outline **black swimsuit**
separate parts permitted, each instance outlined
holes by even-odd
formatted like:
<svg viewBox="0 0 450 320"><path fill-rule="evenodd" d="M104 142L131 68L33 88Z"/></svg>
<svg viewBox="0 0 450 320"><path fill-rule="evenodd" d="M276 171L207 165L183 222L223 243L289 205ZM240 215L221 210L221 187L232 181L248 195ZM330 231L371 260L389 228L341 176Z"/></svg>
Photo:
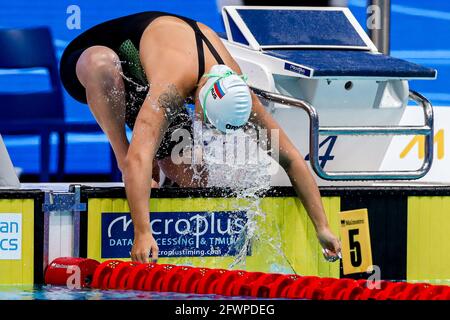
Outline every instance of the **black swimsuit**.
<svg viewBox="0 0 450 320"><path fill-rule="evenodd" d="M107 21L91 28L76 37L66 48L61 58L60 67L61 81L68 92L73 98L82 103L87 103L85 89L79 81L76 74L76 64L83 51L92 46L104 46L110 48L119 56L124 78L126 107L126 123L132 130L139 111L147 95L149 88L147 80L141 66L138 53L140 40L145 29L157 18L163 16L174 16L184 21L194 29L198 54L198 82L205 71L205 59L203 49L203 41L220 65L224 63L219 54L198 27L197 22L188 18L164 12L143 12ZM157 160L170 156L171 150L179 142L171 141L172 133L179 128L186 129L192 134L192 119L185 108L182 112L178 113L171 122L162 140L156 155Z"/></svg>

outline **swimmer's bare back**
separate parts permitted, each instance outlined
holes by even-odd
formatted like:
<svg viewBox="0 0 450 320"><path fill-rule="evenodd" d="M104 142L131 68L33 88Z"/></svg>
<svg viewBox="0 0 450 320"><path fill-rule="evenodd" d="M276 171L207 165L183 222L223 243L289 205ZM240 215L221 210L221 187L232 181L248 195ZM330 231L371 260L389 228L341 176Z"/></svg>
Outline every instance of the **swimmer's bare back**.
<svg viewBox="0 0 450 320"><path fill-rule="evenodd" d="M164 16L156 19L145 29L140 42L140 58L150 84L150 97L154 94L160 95L160 99L149 104L155 107L163 107L169 115L177 110L167 110L174 108L183 108L185 98L189 96L193 97L196 104L197 120L202 121L202 112L197 99L198 94L197 90L205 80L201 78L198 83L199 73L199 54L193 29L185 22L175 17ZM176 164L168 157L157 162L167 177L182 187L200 187L206 184L206 171L199 168L194 169L191 165ZM210 42L222 59L224 63L240 75L241 70L216 33L207 26L197 22L201 31ZM218 62L208 49L206 44L202 41L204 56L204 70L207 71ZM148 110L142 117L148 117L154 121L157 116L163 120L160 113L156 114ZM194 179L195 171L204 173L200 179ZM160 126L164 131L164 126L161 121ZM157 135L153 131L151 135Z"/></svg>
<svg viewBox="0 0 450 320"><path fill-rule="evenodd" d="M193 29L185 22L175 17L169 16L163 16L154 20L145 30L141 38L140 45L140 54L141 62L152 86L159 87L164 84L153 79L168 82L162 79L177 79L181 82L178 90L180 95L188 96L191 95L195 96L195 91L198 85L199 53L197 49L196 40ZM223 62L236 72L240 74L241 70L216 33L207 26L201 23L197 22L199 29L209 41L223 60ZM204 57L204 66L203 70L207 71L218 62L208 49L204 42L202 42Z"/></svg>

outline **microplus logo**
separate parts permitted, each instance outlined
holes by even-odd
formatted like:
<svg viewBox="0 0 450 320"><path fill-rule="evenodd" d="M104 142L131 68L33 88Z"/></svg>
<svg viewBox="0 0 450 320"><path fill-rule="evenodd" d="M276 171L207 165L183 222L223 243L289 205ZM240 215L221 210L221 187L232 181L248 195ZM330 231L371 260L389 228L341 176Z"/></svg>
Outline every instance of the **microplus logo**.
<svg viewBox="0 0 450 320"><path fill-rule="evenodd" d="M159 248L159 256L164 257L222 256L237 254L245 240L245 228L247 221L246 211L229 211L227 212L157 212L151 213L151 229ZM134 236L131 217L129 213L102 213L102 258L129 258Z"/></svg>
<svg viewBox="0 0 450 320"><path fill-rule="evenodd" d="M7 213L8 214L0 213L0 260L21 260L22 256L22 216L21 214Z"/></svg>

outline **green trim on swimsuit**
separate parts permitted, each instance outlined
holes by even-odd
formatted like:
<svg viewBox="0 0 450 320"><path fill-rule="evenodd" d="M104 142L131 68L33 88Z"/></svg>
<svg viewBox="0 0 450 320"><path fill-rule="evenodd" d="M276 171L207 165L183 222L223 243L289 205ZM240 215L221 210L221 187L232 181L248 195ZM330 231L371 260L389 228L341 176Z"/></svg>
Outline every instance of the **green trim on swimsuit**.
<svg viewBox="0 0 450 320"><path fill-rule="evenodd" d="M129 40L124 41L119 48L119 52L118 53L122 63L122 67L127 69L131 76L132 76L141 82L142 85L147 85L148 83L145 73L141 64L140 59L139 52L132 42L133 41Z"/></svg>

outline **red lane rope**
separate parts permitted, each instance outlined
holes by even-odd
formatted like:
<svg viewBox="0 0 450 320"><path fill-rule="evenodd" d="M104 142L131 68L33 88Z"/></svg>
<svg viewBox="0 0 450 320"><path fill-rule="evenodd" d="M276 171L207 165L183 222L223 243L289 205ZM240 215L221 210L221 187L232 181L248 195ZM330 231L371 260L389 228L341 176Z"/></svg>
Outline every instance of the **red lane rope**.
<svg viewBox="0 0 450 320"><path fill-rule="evenodd" d="M450 286L421 283L414 284L405 282L380 281L376 283L363 280L324 278L312 276L304 276L220 269L200 268L167 264L144 264L114 260L110 260L100 263L92 259L60 257L54 260L47 268L45 274L45 284L50 285L67 285L78 271L81 286L99 289L117 289L206 294L216 294L228 296L246 296L268 298L335 300L450 300Z"/></svg>

